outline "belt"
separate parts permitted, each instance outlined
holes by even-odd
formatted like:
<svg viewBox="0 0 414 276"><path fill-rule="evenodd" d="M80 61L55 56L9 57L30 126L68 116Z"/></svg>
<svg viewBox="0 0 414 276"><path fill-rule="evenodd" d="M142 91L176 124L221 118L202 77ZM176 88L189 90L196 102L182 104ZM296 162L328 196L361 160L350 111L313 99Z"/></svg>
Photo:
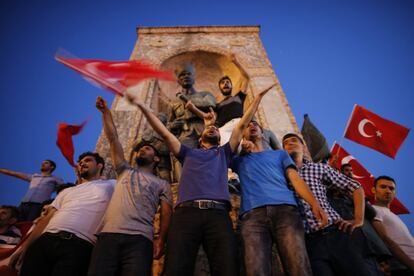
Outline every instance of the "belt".
<svg viewBox="0 0 414 276"><path fill-rule="evenodd" d="M337 226L334 224L331 225L323 229L319 230L315 232L306 234L306 238L313 238L323 236L336 231L338 230Z"/></svg>
<svg viewBox="0 0 414 276"><path fill-rule="evenodd" d="M65 240L73 240L86 244L90 246L93 246L93 244L88 241L81 238L70 232L64 231L60 231L55 233L49 232L45 232L44 235L55 237Z"/></svg>
<svg viewBox="0 0 414 276"><path fill-rule="evenodd" d="M228 205L227 203L219 201L211 200L195 200L193 201L188 201L181 203L177 206L177 208L186 207L191 207L201 209L216 209L229 211Z"/></svg>

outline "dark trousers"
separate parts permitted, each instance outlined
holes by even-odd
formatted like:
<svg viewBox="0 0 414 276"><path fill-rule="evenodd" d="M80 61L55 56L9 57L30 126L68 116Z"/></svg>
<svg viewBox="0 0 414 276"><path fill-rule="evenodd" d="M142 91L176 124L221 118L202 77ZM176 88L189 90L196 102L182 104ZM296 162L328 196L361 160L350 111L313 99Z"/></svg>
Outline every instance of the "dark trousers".
<svg viewBox="0 0 414 276"><path fill-rule="evenodd" d="M93 251L88 274L90 276L97 275L95 276L124 275L138 275L140 276L151 275L151 271L153 256L153 242L141 235L132 235L117 233L103 233L99 235L98 240Z"/></svg>
<svg viewBox="0 0 414 276"><path fill-rule="evenodd" d="M210 271L211 275L224 275L228 276L237 275L239 270L237 262L237 247L235 235L232 226L232 222L226 210L208 209L200 209L192 207L182 207L176 209L173 215L168 236L165 269L165 275L170 276L180 276L193 275L196 257L200 245L202 245L207 255L209 261Z"/></svg>
<svg viewBox="0 0 414 276"><path fill-rule="evenodd" d="M32 221L40 216L42 207L42 205L41 203L29 202L21 202L21 203L18 208L19 210L19 220L22 221Z"/></svg>
<svg viewBox="0 0 414 276"><path fill-rule="evenodd" d="M332 225L327 229L306 236L306 243L312 269L314 275L323 276L335 276L339 275L362 276L376 275L370 269L367 265L365 256L360 247L355 241L362 240L361 235L363 235L360 228L355 229L351 235L338 230L336 226Z"/></svg>
<svg viewBox="0 0 414 276"><path fill-rule="evenodd" d="M243 215L241 219L241 233L243 242L244 254L244 259L246 275L272 275L272 244L276 244L277 251L286 275L305 275L309 276L312 275L310 263L306 252L304 228L303 223L298 210L296 206L288 205L269 205L254 209Z"/></svg>
<svg viewBox="0 0 414 276"><path fill-rule="evenodd" d="M61 235L57 234L47 233L42 234L28 249L25 256L21 270L21 275L40 275L44 276L49 275L64 276L83 275L87 275L88 267L93 246L92 244L71 234L61 232Z"/></svg>

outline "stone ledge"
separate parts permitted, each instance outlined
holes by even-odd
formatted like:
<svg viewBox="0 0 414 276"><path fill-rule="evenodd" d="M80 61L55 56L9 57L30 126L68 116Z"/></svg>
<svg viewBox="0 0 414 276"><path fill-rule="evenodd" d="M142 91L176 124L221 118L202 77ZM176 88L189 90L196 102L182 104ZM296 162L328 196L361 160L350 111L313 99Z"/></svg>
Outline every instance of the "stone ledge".
<svg viewBox="0 0 414 276"><path fill-rule="evenodd" d="M260 25L248 25L244 26L183 26L161 27L137 27L136 30L137 34L164 34L181 33L179 34L188 33L223 33L227 32L236 33L252 33L250 32L259 33L260 31Z"/></svg>

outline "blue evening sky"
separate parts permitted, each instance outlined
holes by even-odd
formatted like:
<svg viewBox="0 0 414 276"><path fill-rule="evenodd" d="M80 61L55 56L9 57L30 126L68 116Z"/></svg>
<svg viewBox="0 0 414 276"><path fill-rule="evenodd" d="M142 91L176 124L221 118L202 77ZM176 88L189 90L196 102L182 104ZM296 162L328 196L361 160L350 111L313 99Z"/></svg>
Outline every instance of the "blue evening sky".
<svg viewBox="0 0 414 276"><path fill-rule="evenodd" d="M311 119L325 135L330 145L336 140L340 141L353 105L357 103L382 116L413 129L414 123L414 104L412 91L414 84L414 2L407 1L185 1L28 1L1 1L0 8L0 123L2 127L0 142L1 147L0 166L23 172L37 172L43 159L55 159L58 165L56 173L70 183L74 181L73 171L63 158L55 145L57 123L62 122L76 124L91 116L90 121L81 134L75 137L76 156L85 150L93 150L101 130L101 118L94 106L96 96L102 95L110 102L113 98L112 94L91 85L75 73L55 61L53 57L58 48L62 47L82 58L125 60L129 58L136 40L136 26L217 25L261 25L261 38L269 58L285 92L291 108L301 127L304 113L309 113ZM374 175L386 174L396 178L398 198L414 212L414 198L412 194L411 164L414 151L414 135L410 133L395 160L345 139L341 144ZM18 205L28 186L26 182L0 175L0 204ZM403 215L403 219L414 232L414 215Z"/></svg>

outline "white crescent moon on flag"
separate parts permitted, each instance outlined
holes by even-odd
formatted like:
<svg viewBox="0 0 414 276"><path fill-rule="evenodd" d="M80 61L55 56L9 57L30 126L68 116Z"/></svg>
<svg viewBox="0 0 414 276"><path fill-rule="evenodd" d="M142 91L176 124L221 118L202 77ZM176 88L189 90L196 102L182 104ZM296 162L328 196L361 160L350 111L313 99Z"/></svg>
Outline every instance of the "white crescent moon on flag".
<svg viewBox="0 0 414 276"><path fill-rule="evenodd" d="M350 161L354 159L356 159L351 155L349 155L345 157L341 160L341 165L348 164L349 162Z"/></svg>
<svg viewBox="0 0 414 276"><path fill-rule="evenodd" d="M348 163L352 160L355 160L355 158L351 155L349 155L345 157L341 160L341 165L348 164L350 164ZM353 178L360 179L364 178L364 176L359 176L355 174L353 174Z"/></svg>
<svg viewBox="0 0 414 276"><path fill-rule="evenodd" d="M363 121L362 119L358 125L358 130L360 134L364 137L369 138L375 136L373 135L368 135L364 130L364 126L369 123L373 125L374 126L376 125L371 121L367 119L363 119Z"/></svg>

